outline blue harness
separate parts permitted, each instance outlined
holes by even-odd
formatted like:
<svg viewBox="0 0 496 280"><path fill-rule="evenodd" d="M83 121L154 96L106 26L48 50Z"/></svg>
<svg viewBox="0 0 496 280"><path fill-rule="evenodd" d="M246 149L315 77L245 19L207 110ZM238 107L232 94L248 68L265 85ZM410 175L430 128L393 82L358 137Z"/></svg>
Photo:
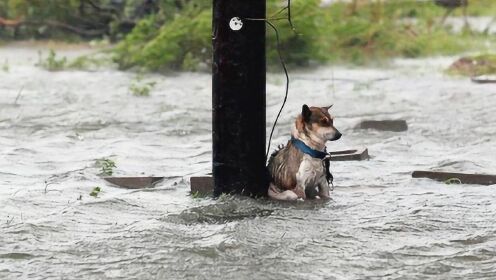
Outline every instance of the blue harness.
<svg viewBox="0 0 496 280"><path fill-rule="evenodd" d="M291 137L291 143L298 149L302 152L309 155L314 158L317 158L322 160L326 158L328 155L328 153L326 152L319 151L311 148L304 143L304 142L293 137Z"/></svg>

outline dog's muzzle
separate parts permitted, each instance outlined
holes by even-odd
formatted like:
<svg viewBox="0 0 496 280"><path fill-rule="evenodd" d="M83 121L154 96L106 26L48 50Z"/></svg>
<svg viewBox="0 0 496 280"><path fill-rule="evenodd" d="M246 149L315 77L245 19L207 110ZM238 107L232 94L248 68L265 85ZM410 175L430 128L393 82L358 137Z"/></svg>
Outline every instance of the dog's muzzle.
<svg viewBox="0 0 496 280"><path fill-rule="evenodd" d="M342 133L341 133L338 131L336 131L335 136L329 141L334 141L338 140L342 137Z"/></svg>

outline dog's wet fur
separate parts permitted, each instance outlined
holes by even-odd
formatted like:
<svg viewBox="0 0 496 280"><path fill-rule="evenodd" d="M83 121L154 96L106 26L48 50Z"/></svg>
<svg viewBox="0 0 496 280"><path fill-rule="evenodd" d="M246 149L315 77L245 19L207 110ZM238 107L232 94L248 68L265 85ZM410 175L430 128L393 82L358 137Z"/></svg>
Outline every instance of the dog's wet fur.
<svg viewBox="0 0 496 280"><path fill-rule="evenodd" d="M271 183L268 192L269 197L278 200L292 200L312 198L319 198L326 199L330 198L330 187L326 177L326 170L322 160L318 158L314 158L309 155L304 153L294 146L290 140L287 144L279 150L273 153L269 161L268 168L271 178ZM334 126L332 117L328 111L332 106L326 107L310 107L303 105L301 114L296 119L292 133L293 137L303 142L312 149L324 152L326 148L326 142L340 139L342 135Z"/></svg>

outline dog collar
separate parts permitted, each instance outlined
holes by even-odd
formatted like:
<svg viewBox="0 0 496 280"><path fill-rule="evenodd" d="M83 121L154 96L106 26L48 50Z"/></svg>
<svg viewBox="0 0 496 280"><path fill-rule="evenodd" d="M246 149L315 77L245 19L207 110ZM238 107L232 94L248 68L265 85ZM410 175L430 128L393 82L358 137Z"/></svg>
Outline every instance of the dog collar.
<svg viewBox="0 0 496 280"><path fill-rule="evenodd" d="M309 155L314 158L324 159L325 158L328 156L328 153L326 152L319 151L311 148L302 141L297 139L293 137L291 137L291 141L294 146L302 152Z"/></svg>

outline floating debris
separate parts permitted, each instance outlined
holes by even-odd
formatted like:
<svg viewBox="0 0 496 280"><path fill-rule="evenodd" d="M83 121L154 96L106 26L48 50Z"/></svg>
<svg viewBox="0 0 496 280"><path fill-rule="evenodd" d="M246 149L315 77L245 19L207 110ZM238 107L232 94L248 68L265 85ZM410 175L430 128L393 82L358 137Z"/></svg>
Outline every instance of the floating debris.
<svg viewBox="0 0 496 280"><path fill-rule="evenodd" d="M190 177L191 193L197 196L204 196L212 194L213 192L214 187L213 182L213 178L210 176L203 176L199 177Z"/></svg>
<svg viewBox="0 0 496 280"><path fill-rule="evenodd" d="M101 192L101 188L99 187L95 187L90 193L89 195L95 197L95 198L99 196L97 195Z"/></svg>
<svg viewBox="0 0 496 280"><path fill-rule="evenodd" d="M383 131L387 131L400 132L406 131L408 130L408 126L406 121L404 120L363 120L358 126L359 129L371 129Z"/></svg>
<svg viewBox="0 0 496 280"><path fill-rule="evenodd" d="M491 185L496 184L496 175L477 174L455 173L446 172L424 171L415 171L411 174L413 178L426 178L442 182L449 184L457 183L458 184L470 184L487 185Z"/></svg>
<svg viewBox="0 0 496 280"><path fill-rule="evenodd" d="M367 148L364 148L360 149L350 150L338 151L330 152L331 157L331 161L357 161L366 160L370 158Z"/></svg>
<svg viewBox="0 0 496 280"><path fill-rule="evenodd" d="M165 178L163 177L104 177L103 179L108 182L114 185L122 188L131 189L137 189L148 188L152 187L163 180Z"/></svg>
<svg viewBox="0 0 496 280"><path fill-rule="evenodd" d="M496 75L483 75L474 77L471 78L472 82L482 84L496 83Z"/></svg>

